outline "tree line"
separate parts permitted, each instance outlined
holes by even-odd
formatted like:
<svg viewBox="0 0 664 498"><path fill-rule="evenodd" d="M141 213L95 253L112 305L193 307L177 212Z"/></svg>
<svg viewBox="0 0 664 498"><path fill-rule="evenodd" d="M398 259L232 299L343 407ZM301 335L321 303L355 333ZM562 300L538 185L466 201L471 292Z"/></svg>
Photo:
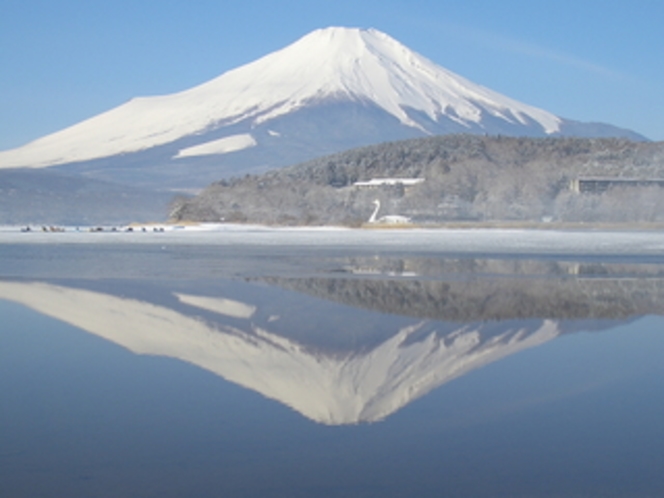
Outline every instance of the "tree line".
<svg viewBox="0 0 664 498"><path fill-rule="evenodd" d="M415 223L443 223L449 221L536 221L607 222L664 221L664 197L660 187L615 187L599 194L577 194L570 189L571 180L581 177L664 178L664 143L636 142L625 139L557 138L539 138L463 135L448 135L387 143L351 150L262 174L219 180L193 199L181 199L172 207L173 220L219 221L295 225L362 224L370 217L373 199L379 199L383 207L382 214L399 214L411 217ZM426 179L423 183L408 188L401 185L372 188L355 187L354 182L387 177Z"/></svg>

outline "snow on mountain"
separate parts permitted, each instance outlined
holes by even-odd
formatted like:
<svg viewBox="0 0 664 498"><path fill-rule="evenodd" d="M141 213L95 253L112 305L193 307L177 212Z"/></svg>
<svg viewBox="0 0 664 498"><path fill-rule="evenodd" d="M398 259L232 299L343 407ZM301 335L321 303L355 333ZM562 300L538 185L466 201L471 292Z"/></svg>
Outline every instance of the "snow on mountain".
<svg viewBox="0 0 664 498"><path fill-rule="evenodd" d="M327 28L312 32L289 46L192 89L170 95L134 99L123 105L17 149L0 153L0 167L39 167L128 153L147 149L249 119L257 126L317 101L332 99L371 103L395 117L404 125L426 132L422 125L410 116L409 110L419 111L435 122L444 116L469 129L472 124L480 124L487 115L510 123L531 126L534 122L548 134L560 131L561 119L548 112L520 103L467 80L437 65L383 33L372 29Z"/></svg>
<svg viewBox="0 0 664 498"><path fill-rule="evenodd" d="M245 319L241 328L224 325L213 326L199 319L159 305L95 292L42 283L0 282L0 298L14 301L120 345L137 354L169 356L191 363L288 406L316 422L333 425L378 421L439 386L476 369L522 350L542 344L561 334L555 321L508 322L501 334L482 340L481 325L459 327L441 336L435 328L427 328L426 322L415 321L369 351L328 355L316 352L296 342L258 327L250 319L255 309L250 305L232 301L181 295L178 299L206 309L214 309L219 303L222 314Z"/></svg>
<svg viewBox="0 0 664 498"><path fill-rule="evenodd" d="M180 150L174 158L220 154L238 151L258 145L256 141L250 134L241 134L222 138Z"/></svg>

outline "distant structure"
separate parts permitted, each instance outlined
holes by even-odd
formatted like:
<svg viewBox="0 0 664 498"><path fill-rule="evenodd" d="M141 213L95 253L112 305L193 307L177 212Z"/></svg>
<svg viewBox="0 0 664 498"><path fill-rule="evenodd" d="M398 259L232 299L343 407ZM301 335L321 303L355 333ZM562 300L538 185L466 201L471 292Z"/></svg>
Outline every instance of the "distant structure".
<svg viewBox="0 0 664 498"><path fill-rule="evenodd" d="M425 178L375 178L368 181L359 181L352 184L356 187L367 188L389 187L394 186L412 187L424 182Z"/></svg>
<svg viewBox="0 0 664 498"><path fill-rule="evenodd" d="M602 193L613 187L646 187L655 186L664 188L664 178L632 178L610 177L580 177L570 181L570 190L576 193Z"/></svg>

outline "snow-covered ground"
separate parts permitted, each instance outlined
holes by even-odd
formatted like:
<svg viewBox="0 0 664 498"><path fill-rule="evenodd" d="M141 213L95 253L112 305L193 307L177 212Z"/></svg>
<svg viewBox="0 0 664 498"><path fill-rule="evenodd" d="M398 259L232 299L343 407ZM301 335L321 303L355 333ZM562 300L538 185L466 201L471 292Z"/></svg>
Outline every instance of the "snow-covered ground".
<svg viewBox="0 0 664 498"><path fill-rule="evenodd" d="M88 228L66 227L60 232L45 232L39 227L33 227L30 232L22 232L22 227L0 226L0 244L41 244L58 243L84 244L91 243L118 244L173 244L192 245L288 247L360 250L379 250L384 252L446 254L452 253L491 254L649 256L664 256L664 231L599 231L512 229L407 229L372 230L331 227L277 228L259 226L223 224L202 224L189 226L148 225L128 231L125 226L112 231L108 228L100 232L92 232Z"/></svg>

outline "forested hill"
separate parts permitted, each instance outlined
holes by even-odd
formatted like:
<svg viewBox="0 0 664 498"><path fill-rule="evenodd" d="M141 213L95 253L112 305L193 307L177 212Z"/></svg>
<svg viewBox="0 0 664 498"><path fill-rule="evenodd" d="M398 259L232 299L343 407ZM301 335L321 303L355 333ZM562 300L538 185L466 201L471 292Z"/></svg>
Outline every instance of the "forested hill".
<svg viewBox="0 0 664 498"><path fill-rule="evenodd" d="M179 203L171 213L174 220L218 221L278 224L336 224L357 225L367 221L373 210L373 200L381 200L381 215L395 214L410 217L414 223L435 223L453 220L608 221L620 222L641 221L664 221L664 190L653 180L664 179L664 143L634 142L622 139L550 138L518 138L498 136L450 135L388 143L348 151L256 176L249 175L212 184L196 197ZM591 194L575 192L571 187L578 178L649 180L640 182L616 182ZM399 185L372 187L361 187L353 184L378 178L417 178L425 180L414 186Z"/></svg>

